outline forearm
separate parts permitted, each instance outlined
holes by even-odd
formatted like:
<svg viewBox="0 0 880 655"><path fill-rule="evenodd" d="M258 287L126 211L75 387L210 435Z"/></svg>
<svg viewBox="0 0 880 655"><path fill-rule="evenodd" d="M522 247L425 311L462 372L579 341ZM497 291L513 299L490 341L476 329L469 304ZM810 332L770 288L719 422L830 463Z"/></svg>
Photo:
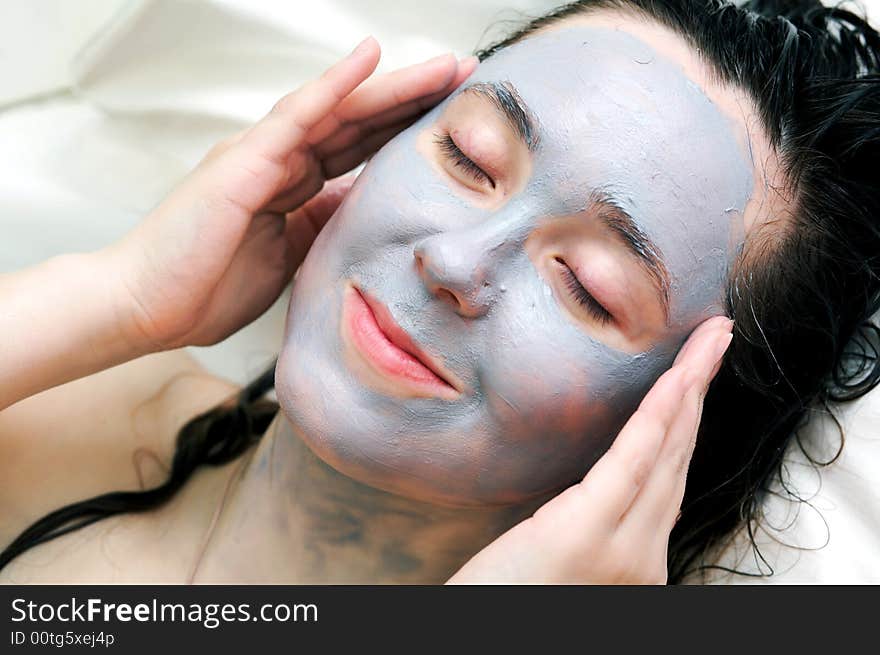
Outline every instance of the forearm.
<svg viewBox="0 0 880 655"><path fill-rule="evenodd" d="M124 298L108 257L99 252L57 256L31 268L0 276L0 409L41 391L104 369L150 352L149 344L139 343L123 331L121 318L124 312Z"/></svg>

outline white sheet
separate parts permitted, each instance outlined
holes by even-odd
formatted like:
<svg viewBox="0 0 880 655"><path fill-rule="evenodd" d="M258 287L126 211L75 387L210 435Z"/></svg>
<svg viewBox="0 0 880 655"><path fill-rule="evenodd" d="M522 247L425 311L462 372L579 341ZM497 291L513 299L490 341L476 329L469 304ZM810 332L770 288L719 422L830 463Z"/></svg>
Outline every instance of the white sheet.
<svg viewBox="0 0 880 655"><path fill-rule="evenodd" d="M523 17L517 10L537 15L558 3L538 0L438 0L422 3L351 0L280 2L241 0L186 1L158 0L94 0L72 3L61 0L4 4L0 24L0 185L0 271L13 270L62 252L93 249L115 240L140 219L193 166L212 143L259 117L282 94L322 71L368 33L377 37L385 50L381 69L391 69L451 50L462 56L493 40L484 27L495 23L494 35L506 31L499 20ZM795 522L781 534L785 542L813 548L826 542L825 520L831 533L825 548L803 552L775 544L770 535L758 535L777 574L767 582L880 582L880 433L880 390L862 400L842 410L848 438L841 458L817 476L793 448L789 453L792 486L811 498L818 513L803 506ZM192 350L209 368L240 383L249 379L274 356L281 340L285 296L264 317L216 347ZM797 507L782 501L768 504L767 511L775 525L789 523L787 514ZM836 433L814 420L809 430L812 441L836 444ZM730 566L744 550L740 541L722 558ZM754 582L754 578L720 578L719 583Z"/></svg>

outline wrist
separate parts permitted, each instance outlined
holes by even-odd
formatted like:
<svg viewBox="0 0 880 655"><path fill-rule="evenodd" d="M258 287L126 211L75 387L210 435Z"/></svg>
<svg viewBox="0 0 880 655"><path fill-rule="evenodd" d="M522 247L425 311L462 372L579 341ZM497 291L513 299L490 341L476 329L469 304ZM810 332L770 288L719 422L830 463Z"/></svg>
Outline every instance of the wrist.
<svg viewBox="0 0 880 655"><path fill-rule="evenodd" d="M0 277L0 304L5 309L0 315L0 329L6 338L0 346L0 358L4 363L3 374L0 378L0 409L41 391L119 364L149 352L149 348L124 330L120 309L121 298L116 286L118 275L111 262L100 253L77 253L56 256L30 268Z"/></svg>
<svg viewBox="0 0 880 655"><path fill-rule="evenodd" d="M154 340L142 328L140 317L143 311L138 302L137 297L131 290L130 275L128 270L131 266L131 257L120 245L115 244L98 251L78 255L81 259L80 265L92 278L92 286L96 291L95 297L101 304L105 313L102 331L102 339L110 352L114 352L124 361L166 349L162 345Z"/></svg>

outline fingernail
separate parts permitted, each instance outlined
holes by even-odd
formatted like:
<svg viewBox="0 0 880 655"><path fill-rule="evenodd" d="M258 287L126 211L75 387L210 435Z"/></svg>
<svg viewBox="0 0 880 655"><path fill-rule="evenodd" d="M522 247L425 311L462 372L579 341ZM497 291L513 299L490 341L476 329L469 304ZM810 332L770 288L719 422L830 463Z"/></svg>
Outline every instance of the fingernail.
<svg viewBox="0 0 880 655"><path fill-rule="evenodd" d="M731 332L733 322L730 318L723 315L716 315L704 323L707 329Z"/></svg>
<svg viewBox="0 0 880 655"><path fill-rule="evenodd" d="M460 66L477 66L479 63L479 58L475 56L469 56L460 60L459 63Z"/></svg>
<svg viewBox="0 0 880 655"><path fill-rule="evenodd" d="M368 46L371 41L375 41L374 37L371 35L362 40L351 52L348 57L353 57L363 52Z"/></svg>

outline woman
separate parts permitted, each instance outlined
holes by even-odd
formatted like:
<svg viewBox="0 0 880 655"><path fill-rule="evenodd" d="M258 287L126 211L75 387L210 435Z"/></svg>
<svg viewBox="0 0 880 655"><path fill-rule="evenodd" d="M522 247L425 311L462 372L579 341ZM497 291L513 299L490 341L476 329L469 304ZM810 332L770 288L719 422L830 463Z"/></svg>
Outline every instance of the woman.
<svg viewBox="0 0 880 655"><path fill-rule="evenodd" d="M483 63L434 61L417 87L401 72L407 94L394 104L378 84L357 88L375 67L379 49L369 40L315 84L285 98L266 119L218 150L124 242L70 269L109 279L94 312L81 311L76 326L96 344L59 368L57 353L70 346L71 333L43 340L43 355L15 354L5 403L147 351L216 341L255 317L276 297L324 220L340 206L299 269L276 377L281 414L256 401L268 386L260 379L232 405L195 418L181 433L166 484L141 493L109 494L65 508L34 524L3 553L6 561L42 541L85 527L21 555L2 574L13 579L53 579L73 569L86 579L225 581L411 581L474 580L663 581L669 543L670 579L677 580L755 509L785 443L811 403L826 398L846 341L876 306L876 182L868 175L877 152L869 131L879 117L875 82L879 36L851 13L795 4L786 21L764 2L752 6L772 19L714 1L594 0L560 9L481 55ZM325 180L347 170L466 78L468 82L380 150L339 206L342 182L315 196ZM731 350L706 401L707 412L685 492L684 471L704 392L730 339L725 313L737 320ZM150 404L156 422L178 411L169 392ZM70 497L38 510L5 500L31 520ZM167 447L160 451L148 488L160 480ZM187 479L201 461L226 466ZM704 323L665 376L687 335ZM615 443L585 479L559 495L597 461ZM873 368L858 388L861 393L877 379ZM108 330L106 306L120 317ZM40 271L54 282L64 271ZM248 446L272 422L258 447ZM683 493L682 515L670 536ZM96 283L82 282L88 298Z"/></svg>

